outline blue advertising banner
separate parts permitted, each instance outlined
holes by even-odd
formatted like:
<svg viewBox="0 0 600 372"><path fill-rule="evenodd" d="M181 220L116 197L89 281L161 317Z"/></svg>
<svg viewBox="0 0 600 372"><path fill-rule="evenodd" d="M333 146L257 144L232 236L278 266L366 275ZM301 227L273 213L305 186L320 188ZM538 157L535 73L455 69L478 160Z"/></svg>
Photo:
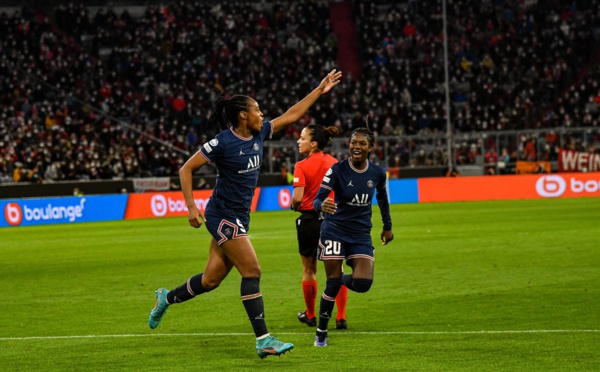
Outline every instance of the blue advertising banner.
<svg viewBox="0 0 600 372"><path fill-rule="evenodd" d="M291 201L293 193L293 186L277 186L275 187L262 187L257 207L257 211L269 211L290 209ZM419 203L418 183L416 179L402 179L400 180L389 180L388 188L388 192L391 204L412 203ZM376 198L373 198L373 204L377 204Z"/></svg>
<svg viewBox="0 0 600 372"><path fill-rule="evenodd" d="M89 222L115 220L123 220L128 197L125 193L118 195L100 196L67 197L11 200L0 200L0 209L3 213L0 217L0 227L28 226L67 223Z"/></svg>
<svg viewBox="0 0 600 372"><path fill-rule="evenodd" d="M418 183L418 179L398 179L396 180L389 180L388 187L388 193L390 197L390 204L419 203Z"/></svg>
<svg viewBox="0 0 600 372"><path fill-rule="evenodd" d="M256 211L269 211L290 209L293 192L293 186L276 186L274 187L260 187L260 195Z"/></svg>

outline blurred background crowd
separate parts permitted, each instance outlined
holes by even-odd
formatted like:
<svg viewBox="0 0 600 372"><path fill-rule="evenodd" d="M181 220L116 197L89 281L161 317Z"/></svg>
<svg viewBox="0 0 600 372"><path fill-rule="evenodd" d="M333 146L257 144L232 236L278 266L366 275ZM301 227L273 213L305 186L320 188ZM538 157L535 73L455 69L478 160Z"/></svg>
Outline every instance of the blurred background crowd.
<svg viewBox="0 0 600 372"><path fill-rule="evenodd" d="M211 113L216 97L243 94L256 98L267 118L275 118L313 89L328 71L351 60L355 61L333 94L322 97L298 123L276 136L283 145L265 155L266 170L280 169L297 152L295 142L302 128L309 123L339 126L344 137L367 120L379 141L372 158L387 167L446 165L449 154L442 139L421 147L418 137L443 138L447 130L442 1L379 1L329 2L303 0L263 2L177 2L165 6L125 7L93 7L72 3L39 9L28 7L0 14L0 182L39 182L160 176L175 176L182 163L208 139L200 129ZM588 152L600 152L600 6L598 1L553 1L453 0L447 6L450 118L454 134L547 129L542 136L519 135L511 145L458 141L451 155L456 164L475 163L478 158L486 162L554 159L557 145ZM554 128L593 128L584 139L556 135ZM333 148L334 155L344 157L343 149ZM340 15L343 9L351 10L347 19Z"/></svg>

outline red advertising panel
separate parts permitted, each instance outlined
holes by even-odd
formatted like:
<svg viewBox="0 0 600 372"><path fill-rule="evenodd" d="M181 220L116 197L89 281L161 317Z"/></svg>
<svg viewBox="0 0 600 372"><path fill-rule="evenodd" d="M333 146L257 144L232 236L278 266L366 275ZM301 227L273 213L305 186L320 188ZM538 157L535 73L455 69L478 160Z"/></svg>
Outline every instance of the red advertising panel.
<svg viewBox="0 0 600 372"><path fill-rule="evenodd" d="M579 152L563 148L559 148L558 168L559 172L596 172L600 171L600 154L595 153Z"/></svg>
<svg viewBox="0 0 600 372"><path fill-rule="evenodd" d="M418 180L419 196L419 202L441 202L464 201L531 199L564 197L600 197L600 173L569 173L567 174L496 176L437 178L424 178Z"/></svg>
<svg viewBox="0 0 600 372"><path fill-rule="evenodd" d="M130 194L125 213L125 219L154 218L161 217L186 216L188 211L182 191L174 191L172 192L140 193ZM196 205L203 212L209 199L212 194L212 190L199 190L193 192ZM260 194L260 188L256 188L252 203L251 210L255 212Z"/></svg>

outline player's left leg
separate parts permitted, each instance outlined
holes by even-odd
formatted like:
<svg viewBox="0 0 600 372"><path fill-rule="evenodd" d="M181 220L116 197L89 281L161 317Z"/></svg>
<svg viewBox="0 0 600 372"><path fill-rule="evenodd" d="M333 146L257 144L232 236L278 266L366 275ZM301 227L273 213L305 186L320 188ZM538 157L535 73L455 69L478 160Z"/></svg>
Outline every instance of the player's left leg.
<svg viewBox="0 0 600 372"><path fill-rule="evenodd" d="M183 302L203 293L208 292L217 287L228 274L233 266L221 249L213 237L210 244L209 258L204 272L191 277L187 282L170 291L165 288L161 288L156 291L156 303L149 316L148 322L151 329L155 329L161 322L162 318L171 304Z"/></svg>
<svg viewBox="0 0 600 372"><path fill-rule="evenodd" d="M342 284L341 279L341 260L324 260L324 264L327 278L326 287L321 297L319 312L319 318L317 330L314 343L315 346L327 346L327 337L328 323L332 313L336 298Z"/></svg>
<svg viewBox="0 0 600 372"><path fill-rule="evenodd" d="M342 275L342 282L349 289L356 292L363 293L368 291L373 283L374 271L374 260L370 257L356 257L352 259L353 271L351 275L345 274Z"/></svg>
<svg viewBox="0 0 600 372"><path fill-rule="evenodd" d="M236 239L228 240L221 245L228 258L238 270L242 277L240 290L241 298L247 314L252 325L256 338L256 347L258 355L261 359L271 355L280 355L292 349L294 345L290 343L284 343L269 334L267 328L265 320L264 304L260 287L260 281L261 271L255 251L250 241L247 237L241 237Z"/></svg>

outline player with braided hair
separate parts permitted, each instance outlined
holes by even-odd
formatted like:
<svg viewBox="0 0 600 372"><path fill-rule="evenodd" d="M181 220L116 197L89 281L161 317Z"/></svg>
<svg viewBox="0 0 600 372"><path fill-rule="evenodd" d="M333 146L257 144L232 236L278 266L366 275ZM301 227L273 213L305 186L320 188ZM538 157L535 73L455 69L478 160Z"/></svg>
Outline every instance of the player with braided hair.
<svg viewBox="0 0 600 372"><path fill-rule="evenodd" d="M186 301L217 288L234 267L241 273L241 299L256 336L256 349L259 357L264 358L271 355L280 355L292 349L294 344L282 342L269 334L266 326L263 300L259 284L261 276L261 271L256 253L248 236L251 204L258 178L263 155L263 145L274 133L299 120L320 96L328 92L340 82L341 72L332 70L311 93L290 108L282 115L272 120L264 120L259 104L248 96L235 95L228 99L218 98L214 112L209 119L212 131L218 134L199 149L179 170L181 186L188 210L188 223L198 229L204 222L212 237L210 244L208 260L204 272L191 277L187 282L171 290L162 287L156 291L156 304L148 320L150 328L156 328L170 305ZM193 195L193 172L207 164L214 163L218 171L215 187L203 215L195 203Z"/></svg>
<svg viewBox="0 0 600 372"><path fill-rule="evenodd" d="M374 144L373 133L367 128L357 128L352 132L349 143L350 157L332 166L326 173L313 204L315 210L322 212L326 215L321 227L318 255L318 259L324 262L327 280L320 302L319 317L314 346L327 346L328 338L327 328L336 297L342 285L355 292L367 292L373 283L374 273L374 247L372 246L371 233L372 200L375 192L383 223L383 229L380 235L383 245L393 241L392 224L386 184L386 174L384 169L368 160ZM340 270L343 259L352 269L352 274L346 275ZM327 197L332 190L335 194L335 200Z"/></svg>

